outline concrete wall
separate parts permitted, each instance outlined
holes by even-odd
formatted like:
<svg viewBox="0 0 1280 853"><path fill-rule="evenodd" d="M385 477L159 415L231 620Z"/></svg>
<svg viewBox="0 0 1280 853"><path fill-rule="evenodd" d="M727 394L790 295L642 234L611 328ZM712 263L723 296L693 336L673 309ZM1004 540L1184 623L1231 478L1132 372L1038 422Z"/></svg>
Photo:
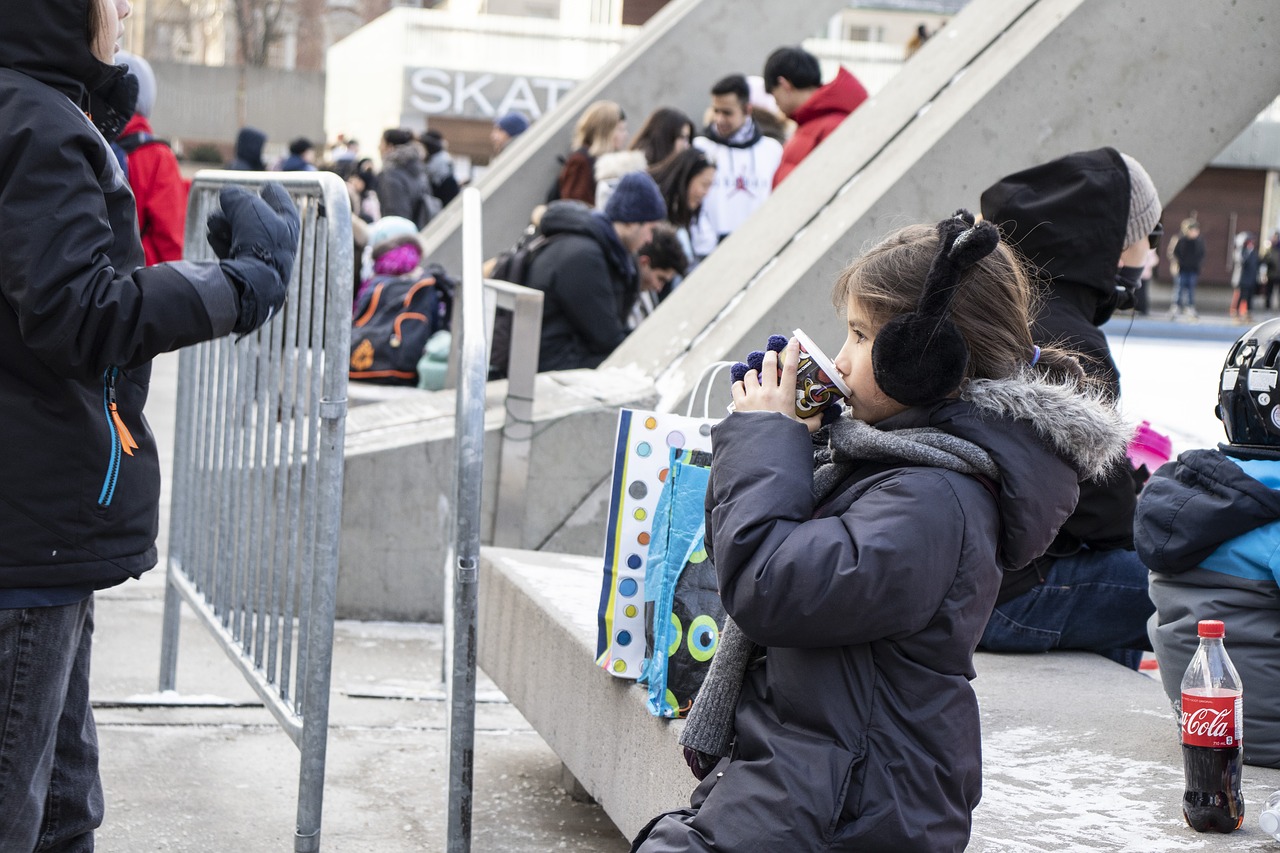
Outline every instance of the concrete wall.
<svg viewBox="0 0 1280 853"><path fill-rule="evenodd" d="M453 540L455 395L452 391L422 392L404 389L371 403L369 389L353 382L346 431L343 510L337 606L339 618L443 621L444 566ZM612 469L612 452L619 406L649 406L653 401L652 384L644 377L626 370L585 370L541 375L537 384L529 488L524 498L520 542L526 547L543 547L557 530L556 551L597 555L603 553L603 523L598 520L601 488L607 489ZM484 464L482 540L491 542L503 419L505 383L491 383L487 407Z"/></svg>
<svg viewBox="0 0 1280 853"><path fill-rule="evenodd" d="M268 151L283 152L292 139L305 135L320 147L325 142L323 123L325 75L319 72L280 71L271 69L205 66L155 61L152 65L157 79L157 97L151 123L159 137L186 142L188 153L192 142L224 143L230 148L242 123L259 128L268 135ZM239 108L242 70L244 112Z"/></svg>
<svg viewBox="0 0 1280 853"><path fill-rule="evenodd" d="M559 168L557 157L566 153L577 118L590 103L603 98L625 103L634 128L654 108L665 105L706 105L711 83L735 69L756 74L770 51L781 44L794 44L824 27L831 15L848 4L843 0L759 0L751 5L749 20L742 20L742 0L673 0L648 22L639 34L593 77L578 85L504 152L477 183L485 202L483 251L491 255L513 243L527 223L531 209L545 199L546 191ZM461 205L455 203L434 219L424 233L429 254L448 269L460 268Z"/></svg>
<svg viewBox="0 0 1280 853"><path fill-rule="evenodd" d="M662 407L685 397L703 364L758 348L769 333L804 326L824 347L842 339L841 319L830 309L830 286L839 270L864 247L897 226L918 221L933 222L961 205L977 210L980 191L1003 175L1072 151L1112 144L1144 162L1164 199L1169 199L1235 138L1280 91L1280 65L1270 60L1280 27L1280 7L1270 0L1207 4L1194 0L973 0L877 95L866 103L794 172L751 221L729 238L606 363L634 366L657 377Z"/></svg>

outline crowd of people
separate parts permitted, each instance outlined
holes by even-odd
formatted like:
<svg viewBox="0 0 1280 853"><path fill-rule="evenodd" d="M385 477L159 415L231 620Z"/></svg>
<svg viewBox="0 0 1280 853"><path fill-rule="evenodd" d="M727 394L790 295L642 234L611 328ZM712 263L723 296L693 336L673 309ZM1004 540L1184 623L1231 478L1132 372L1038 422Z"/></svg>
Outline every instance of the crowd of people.
<svg viewBox="0 0 1280 853"><path fill-rule="evenodd" d="M1245 682L1246 762L1280 766L1280 709L1269 689L1280 587L1274 565L1280 460L1280 319L1254 327L1231 348L1217 385L1228 445L1187 453L1154 473L1125 461L1132 428L1119 416L1120 375L1100 326L1136 299L1160 239L1161 206L1151 177L1134 157L1104 148L1077 152L1005 176L981 193L981 221L966 211L893 231L837 275L832 294L848 330L833 365L848 386L844 417L796 417L797 341L764 354L732 384L734 411L714 426L705 540L728 617L722 642L739 633L742 655L719 652L685 729L688 763L700 782L688 807L656 816L633 843L643 853L683 850L964 850L981 790L981 730L973 688L975 648L1021 653L1083 648L1132 667L1153 647L1172 702L1200 618L1227 618ZM281 184L225 188L203 229L216 260L174 263L175 158L147 121L155 91L144 62L116 57L128 0L0 1L0 230L0 396L20 415L4 421L9 452L0 464L0 801L0 849L90 850L104 810L89 684L95 592L135 578L155 565L160 472L156 443L143 416L152 357L187 345L255 330L279 314L299 246L299 214ZM523 281L546 294L541 368L592 367L608 356L643 312L743 221L867 95L845 70L823 85L815 58L796 47L771 54L759 81L732 74L712 84L704 128L672 108L653 112L629 146L624 108L602 101L584 112L547 204L532 217L541 246ZM308 140L294 140L279 168L331 168L343 175L372 260L368 277L422 275L421 229L458 190L443 138L391 127L379 140L380 170L347 138L321 158ZM1191 311L1204 252L1197 222L1187 221L1174 243L1180 310ZM1253 234L1239 239L1236 315L1243 318L1280 235L1262 253ZM230 168L264 171L262 132L242 129ZM495 121L491 142L499 154L529 123L509 115ZM784 141L775 137L783 115L797 127Z"/></svg>
<svg viewBox="0 0 1280 853"><path fill-rule="evenodd" d="M595 367L726 238L740 227L793 169L868 97L860 82L843 67L824 85L818 59L800 47L781 47L767 57L760 75L730 74L708 86L708 105L701 122L668 105L652 110L632 136L624 105L604 100L591 104L577 119L570 144L555 173L547 175L546 201L530 211L529 237L548 236L530 260L526 285L545 291L539 370ZM227 169L259 171L334 171L346 180L359 258L355 290L358 294L378 272L372 265L376 247L377 223L389 217L423 228L461 191L447 140L437 131L387 127L379 138L376 158L362 155L359 141L342 135L322 152L305 136L291 140L286 155L269 164L264 158L268 135L255 127L240 128ZM495 159L531 125L528 117L511 111L494 120L489 137Z"/></svg>

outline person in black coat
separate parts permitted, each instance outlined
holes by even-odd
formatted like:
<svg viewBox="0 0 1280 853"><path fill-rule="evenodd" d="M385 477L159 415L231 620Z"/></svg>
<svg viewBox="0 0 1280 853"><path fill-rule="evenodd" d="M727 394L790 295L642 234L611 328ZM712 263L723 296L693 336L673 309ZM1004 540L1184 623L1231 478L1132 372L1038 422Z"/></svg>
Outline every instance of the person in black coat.
<svg viewBox="0 0 1280 853"><path fill-rule="evenodd" d="M549 203L538 228L549 241L531 260L524 285L544 292L539 371L597 367L628 334L628 317L639 293L635 255L652 237L654 227L667 216L667 209L655 181L643 171L625 174L601 214L574 200Z"/></svg>
<svg viewBox="0 0 1280 853"><path fill-rule="evenodd" d="M1120 397L1120 376L1101 326L1117 308L1129 308L1162 209L1153 183L1139 162L1111 148L1075 153L1005 177L981 194L983 217L995 223L1031 264L1038 266L1046 286L1044 307L1034 326L1036 343L1062 342L1083 354L1083 368L1113 402ZM1145 650L1151 650L1144 624L1154 609L1147 593L1146 571L1134 551L1133 530L1136 488L1132 470L1117 469L1105 481L1082 483L1079 504L1043 557L1004 576L996 608L982 641L983 649L1011 652L1041 652L1057 648L1096 651L1136 669Z"/></svg>
<svg viewBox="0 0 1280 853"><path fill-rule="evenodd" d="M972 657L1006 569L1023 565L1042 551L1076 502L1078 477L1100 475L1122 458L1126 431L1113 409L1079 392L1074 379L1081 367L1069 352L1033 346L1029 325L1030 283L992 226L955 216L936 227L912 226L892 234L842 272L835 297L845 308L849 333L833 363L850 391L846 413L827 427L820 451L814 452L818 416L802 421L795 416L797 347L793 338L781 361L773 351L733 386L734 411L712 429L713 456L706 502L706 542L729 618L681 739L698 753L694 773L702 778L688 808L658 816L636 837L632 851L878 851L946 853L965 849L981 788L981 736ZM727 654L738 632L754 650L746 654ZM723 677L737 659L736 681Z"/></svg>
<svg viewBox="0 0 1280 853"><path fill-rule="evenodd" d="M143 415L153 356L212 338L254 330L280 309L298 247L299 215L279 184L268 184L260 197L236 186L223 189L219 211L209 220L209 240L221 262L173 262L146 267L133 196L110 146L134 110L137 81L111 62L130 8L126 0L0 0L0 274L0 402L6 412L0 426L0 571L0 851L90 850L103 813L97 741L88 694L95 592L137 577L155 565L161 469L155 440Z"/></svg>
<svg viewBox="0 0 1280 853"><path fill-rule="evenodd" d="M239 130L235 141L233 158L226 166L227 170L242 171L265 171L267 167L262 159L263 151L267 138L265 133L255 128L246 126Z"/></svg>
<svg viewBox="0 0 1280 853"><path fill-rule="evenodd" d="M383 167L378 179L378 195L381 216L399 216L414 222L419 229L423 229L442 207L439 199L433 195L425 164L426 150L410 131L400 128L393 128L385 131L379 144Z"/></svg>

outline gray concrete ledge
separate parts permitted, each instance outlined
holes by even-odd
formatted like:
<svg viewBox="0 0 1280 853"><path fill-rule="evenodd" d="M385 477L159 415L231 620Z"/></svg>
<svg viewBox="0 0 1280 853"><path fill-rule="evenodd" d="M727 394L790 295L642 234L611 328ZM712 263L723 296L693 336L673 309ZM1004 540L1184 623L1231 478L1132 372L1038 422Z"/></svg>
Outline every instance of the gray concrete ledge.
<svg viewBox="0 0 1280 853"><path fill-rule="evenodd" d="M339 618L442 622L443 616L443 567L453 537L452 510L456 454L454 448L455 394L450 390L434 392L364 387L351 394L361 400L348 413L344 451L344 494L337 604ZM600 548L608 509L607 492L619 406L648 406L654 397L650 379L628 369L563 371L538 375L529 444L530 463L518 534L520 544L536 549L549 543L561 552L592 553ZM491 382L487 389L481 541L492 541L499 477L506 382Z"/></svg>
<svg viewBox="0 0 1280 853"><path fill-rule="evenodd" d="M1230 835L1198 834L1186 827L1180 812L1183 776L1176 720L1157 681L1086 652L1042 655L977 655L975 688L982 708L984 755L984 799L975 813L971 851L1080 851L1275 850L1277 843L1255 826L1260 803L1280 785L1280 771L1246 766L1243 783L1247 809L1244 828ZM601 573L601 559L490 548L482 552L479 649L481 666L628 838L659 812L684 805L695 784L676 744L681 725L648 716L640 687L609 676L593 664Z"/></svg>

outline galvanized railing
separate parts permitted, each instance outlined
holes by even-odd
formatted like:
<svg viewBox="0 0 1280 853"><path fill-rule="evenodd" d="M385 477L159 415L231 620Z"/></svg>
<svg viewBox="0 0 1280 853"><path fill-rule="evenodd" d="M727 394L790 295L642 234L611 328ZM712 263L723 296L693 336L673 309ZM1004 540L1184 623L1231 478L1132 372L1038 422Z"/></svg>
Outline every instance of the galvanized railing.
<svg viewBox="0 0 1280 853"><path fill-rule="evenodd" d="M500 450L492 544L503 547L523 547L523 519L533 433L533 408L544 297L542 291L496 279L484 279L485 314L485 340L493 342L492 331L496 308L510 311L513 315L504 417Z"/></svg>
<svg viewBox="0 0 1280 853"><path fill-rule="evenodd" d="M460 355L457 387L455 429L456 461L454 516L455 535L446 585L452 594L450 610L452 617L446 650L449 657L449 770L447 844L448 853L468 853L472 834L477 618L486 382L488 370L488 352L484 313L475 309L484 306L481 249L481 195L476 188L463 190L463 255L461 317L455 327L461 331L456 350Z"/></svg>
<svg viewBox="0 0 1280 853"><path fill-rule="evenodd" d="M186 349L180 355L171 516L160 679L161 691L175 688L181 602L185 601L201 619L301 751L295 852L319 851L324 778L343 473L343 450L353 274L353 249L348 194L341 179L329 173L200 172L193 183L187 216L186 257L197 261L214 257L205 238L205 222L224 186L235 183L254 189L269 179L282 182L299 208L302 222L299 252L282 312L259 330L238 340L230 337Z"/></svg>

